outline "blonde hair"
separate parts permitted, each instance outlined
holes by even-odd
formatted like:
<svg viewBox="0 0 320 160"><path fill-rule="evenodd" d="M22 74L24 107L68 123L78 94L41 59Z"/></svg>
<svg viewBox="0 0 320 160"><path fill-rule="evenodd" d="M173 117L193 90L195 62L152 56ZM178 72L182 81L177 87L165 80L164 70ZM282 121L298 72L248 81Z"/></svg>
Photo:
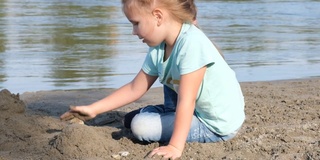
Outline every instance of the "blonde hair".
<svg viewBox="0 0 320 160"><path fill-rule="evenodd" d="M151 13L154 8L164 8L169 11L170 15L178 21L182 23L191 23L195 20L197 11L196 12L196 7L194 3L194 0L122 0L123 8L124 9L132 9L133 7L137 9L142 9Z"/></svg>

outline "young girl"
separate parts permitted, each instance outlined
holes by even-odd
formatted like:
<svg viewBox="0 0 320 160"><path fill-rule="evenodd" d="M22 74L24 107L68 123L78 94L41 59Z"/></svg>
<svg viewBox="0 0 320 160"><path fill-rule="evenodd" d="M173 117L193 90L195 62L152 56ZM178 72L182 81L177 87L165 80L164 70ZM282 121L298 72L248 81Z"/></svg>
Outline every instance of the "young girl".
<svg viewBox="0 0 320 160"><path fill-rule="evenodd" d="M90 105L73 107L67 112L60 117L63 119L70 116L76 116L86 120L93 118L98 114L112 110L133 102L143 96L156 80L158 78L164 86L165 101L164 105L148 106L129 113L125 116L124 124L127 128L131 128L133 135L138 139L142 141L156 141L169 143L168 145L159 147L153 150L149 156L151 157L156 154L166 158L175 159L181 157L186 142L215 142L228 140L234 137L241 126L245 118L244 109L244 99L238 82L234 72L227 64L214 45L205 35L202 31L192 24L194 17L194 0L122 0L124 13L133 26L133 34L138 36L143 42L147 44L150 48L141 70L132 81L105 98Z"/></svg>

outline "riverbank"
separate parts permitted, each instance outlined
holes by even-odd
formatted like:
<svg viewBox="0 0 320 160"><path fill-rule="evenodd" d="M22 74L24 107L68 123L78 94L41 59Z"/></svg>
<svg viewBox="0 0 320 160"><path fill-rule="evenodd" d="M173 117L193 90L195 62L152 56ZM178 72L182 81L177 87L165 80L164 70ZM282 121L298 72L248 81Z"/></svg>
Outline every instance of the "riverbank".
<svg viewBox="0 0 320 160"><path fill-rule="evenodd" d="M142 144L134 140L129 130L124 129L121 122L124 114L134 109L151 104L158 104L163 102L162 88L152 88L147 94L138 101L114 111L103 114L83 125L79 124L69 124L58 119L61 114L68 110L69 105L83 105L91 103L111 93L114 89L102 89L82 90L26 92L19 96L3 90L0 94L0 160L5 159L112 159L112 155L124 151L130 155L123 155L122 159L143 159L148 152L161 144L156 143ZM227 142L202 144L198 143L187 143L182 159L301 159L320 159L320 78L314 79L262 82L246 82L241 84L246 103L246 120L238 135L233 139Z"/></svg>

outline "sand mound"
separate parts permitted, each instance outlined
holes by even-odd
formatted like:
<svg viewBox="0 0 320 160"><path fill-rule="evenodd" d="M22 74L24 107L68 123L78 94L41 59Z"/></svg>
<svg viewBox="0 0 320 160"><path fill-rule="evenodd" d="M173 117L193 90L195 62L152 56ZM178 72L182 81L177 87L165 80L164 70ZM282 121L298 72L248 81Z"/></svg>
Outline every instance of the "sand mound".
<svg viewBox="0 0 320 160"><path fill-rule="evenodd" d="M12 94L7 90L5 89L0 91L0 110L1 110L0 114L3 115L9 113L23 113L25 110L25 106L24 102L19 99L19 95L16 95Z"/></svg>
<svg viewBox="0 0 320 160"><path fill-rule="evenodd" d="M111 133L107 132L106 129L95 127L91 127L83 125L77 125L72 125L65 127L59 135L54 138L51 142L53 147L54 147L63 155L68 157L72 157L78 159L87 157L88 158L96 157L105 158L110 158L110 156L105 154L111 150L114 150L113 146L116 146L117 144L109 140L113 138L111 138Z"/></svg>
<svg viewBox="0 0 320 160"><path fill-rule="evenodd" d="M12 94L7 90L1 90L0 95L0 159L83 159L108 159L122 151L127 152L131 155L136 156L136 154L128 152L125 148L126 144L130 144L132 149L136 149L131 140L127 138L119 140L124 137L130 137L130 131L120 130L114 127L121 125L119 121L123 117L116 112L112 112L98 116L97 118L87 123L89 125L73 124L60 121L57 117L45 116L38 113L40 112L32 112L33 114L24 113L26 105L22 100L20 100L19 95ZM97 126L103 122L112 122L111 126ZM145 154L148 151L141 146L140 150ZM142 152L138 151L139 155Z"/></svg>

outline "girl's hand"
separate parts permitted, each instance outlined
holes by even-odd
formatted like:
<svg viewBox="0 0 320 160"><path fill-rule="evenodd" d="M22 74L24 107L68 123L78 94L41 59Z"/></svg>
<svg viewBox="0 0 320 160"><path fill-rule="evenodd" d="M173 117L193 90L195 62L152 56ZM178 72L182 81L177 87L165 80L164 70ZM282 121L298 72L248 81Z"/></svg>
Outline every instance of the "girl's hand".
<svg viewBox="0 0 320 160"><path fill-rule="evenodd" d="M97 116L96 115L96 114L92 112L91 108L87 106L70 106L70 110L66 112L62 115L60 117L61 120L67 121L75 117L76 117L84 121L91 119Z"/></svg>
<svg viewBox="0 0 320 160"><path fill-rule="evenodd" d="M182 153L182 151L175 147L169 144L169 145L156 148L147 156L150 158L151 158L155 155L158 155L163 157L161 158L173 160L181 157Z"/></svg>

